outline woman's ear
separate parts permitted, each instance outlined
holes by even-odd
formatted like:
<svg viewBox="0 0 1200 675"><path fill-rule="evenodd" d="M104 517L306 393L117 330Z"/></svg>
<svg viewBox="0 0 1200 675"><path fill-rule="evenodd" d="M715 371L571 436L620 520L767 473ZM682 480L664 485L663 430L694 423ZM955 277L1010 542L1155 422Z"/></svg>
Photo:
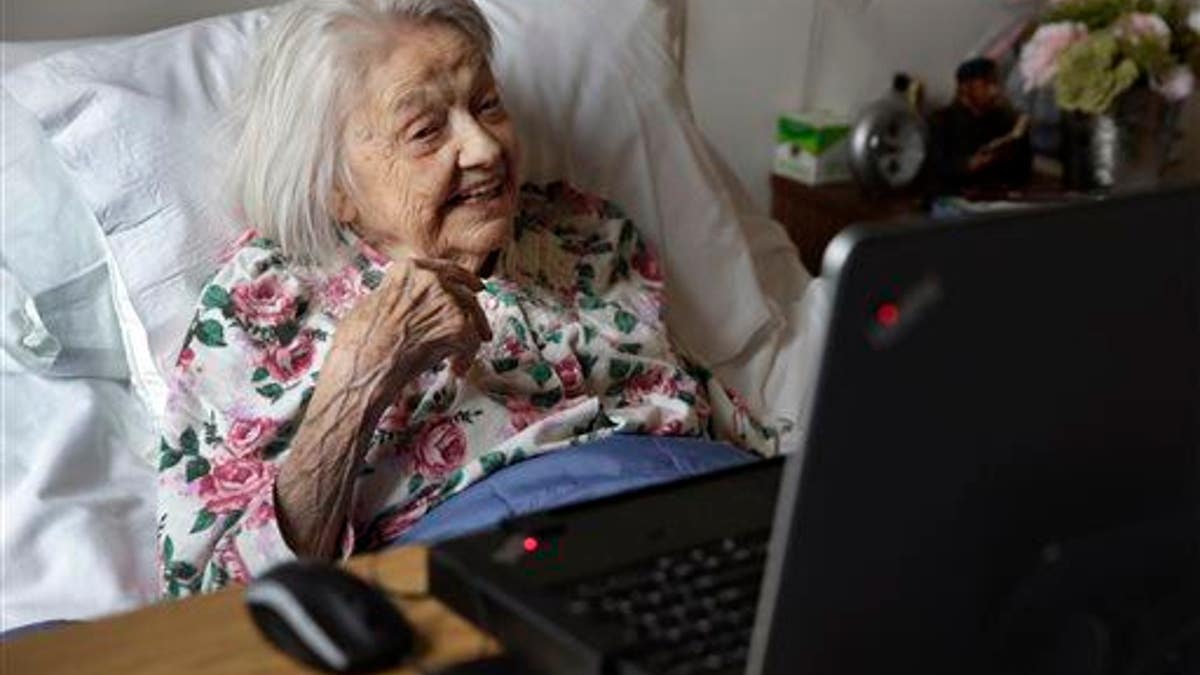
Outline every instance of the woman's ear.
<svg viewBox="0 0 1200 675"><path fill-rule="evenodd" d="M335 184L332 193L331 214L338 223L350 223L355 222L358 218L358 212L357 208L347 192L340 184Z"/></svg>

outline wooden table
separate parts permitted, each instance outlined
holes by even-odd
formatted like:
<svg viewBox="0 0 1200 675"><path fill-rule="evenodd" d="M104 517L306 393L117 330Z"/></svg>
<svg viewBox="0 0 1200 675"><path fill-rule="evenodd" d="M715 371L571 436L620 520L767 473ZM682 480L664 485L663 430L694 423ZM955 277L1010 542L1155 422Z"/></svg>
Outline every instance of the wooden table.
<svg viewBox="0 0 1200 675"><path fill-rule="evenodd" d="M803 264L812 275L819 275L824 251L830 242L841 230L854 223L887 220L914 213L919 211L919 200L911 194L894 195L873 199L866 197L854 182L812 187L779 175L771 175L772 217L783 225L798 249Z"/></svg>
<svg viewBox="0 0 1200 675"><path fill-rule="evenodd" d="M232 587L210 595L162 603L127 614L57 629L14 640L0 647L0 674L9 675L64 673L119 675L159 673L203 674L208 673L314 673L278 651L262 638L244 605L242 588ZM431 597L396 602L418 633L418 650L408 665L387 672L397 675L417 675L500 651L497 643ZM350 560L349 569L395 592L406 595L427 592L427 550L420 547L407 547Z"/></svg>

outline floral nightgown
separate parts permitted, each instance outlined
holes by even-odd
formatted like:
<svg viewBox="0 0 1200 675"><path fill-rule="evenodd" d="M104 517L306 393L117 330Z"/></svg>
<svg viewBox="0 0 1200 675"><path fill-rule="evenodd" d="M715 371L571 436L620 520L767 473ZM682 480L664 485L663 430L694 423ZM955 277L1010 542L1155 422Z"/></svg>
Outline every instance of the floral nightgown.
<svg viewBox="0 0 1200 675"><path fill-rule="evenodd" d="M523 187L514 235L478 297L494 334L461 378L443 363L406 384L380 419L356 482L342 544L342 555L377 548L398 537L429 509L488 474L529 457L616 433L697 436L724 439L766 456L775 452L775 433L757 421L734 392L722 388L707 371L681 357L666 335L660 269L629 221L612 204L560 184ZM158 548L163 592L176 597L246 580L295 555L280 534L274 512L274 483L305 410L339 319L382 281L388 260L352 238L345 242L348 264L334 275L290 265L274 244L251 234L206 287L177 362L159 451Z"/></svg>

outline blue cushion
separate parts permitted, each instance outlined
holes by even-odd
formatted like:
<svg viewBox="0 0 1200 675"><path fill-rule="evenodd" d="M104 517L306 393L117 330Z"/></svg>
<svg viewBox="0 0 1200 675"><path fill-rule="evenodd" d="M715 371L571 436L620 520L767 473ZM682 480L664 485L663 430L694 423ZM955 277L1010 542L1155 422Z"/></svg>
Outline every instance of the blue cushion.
<svg viewBox="0 0 1200 675"><path fill-rule="evenodd" d="M616 435L587 445L551 452L503 469L449 499L431 511L392 544L429 543L452 538L495 525L507 518L607 496L639 488L689 477L752 461L755 456L728 444L689 438Z"/></svg>

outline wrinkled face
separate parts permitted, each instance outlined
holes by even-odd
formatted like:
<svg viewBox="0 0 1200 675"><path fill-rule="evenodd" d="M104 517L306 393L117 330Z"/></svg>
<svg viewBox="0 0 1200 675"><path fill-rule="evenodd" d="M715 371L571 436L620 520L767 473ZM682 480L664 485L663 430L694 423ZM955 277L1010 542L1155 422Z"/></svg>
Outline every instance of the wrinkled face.
<svg viewBox="0 0 1200 675"><path fill-rule="evenodd" d="M486 257L510 239L517 201L518 142L487 61L461 32L447 25L429 23L398 25L393 45L367 72L363 96L348 117L342 140L344 156L353 182L349 189L337 186L334 197L335 218L348 224L369 244L394 258L410 255L451 260L476 271Z"/></svg>

